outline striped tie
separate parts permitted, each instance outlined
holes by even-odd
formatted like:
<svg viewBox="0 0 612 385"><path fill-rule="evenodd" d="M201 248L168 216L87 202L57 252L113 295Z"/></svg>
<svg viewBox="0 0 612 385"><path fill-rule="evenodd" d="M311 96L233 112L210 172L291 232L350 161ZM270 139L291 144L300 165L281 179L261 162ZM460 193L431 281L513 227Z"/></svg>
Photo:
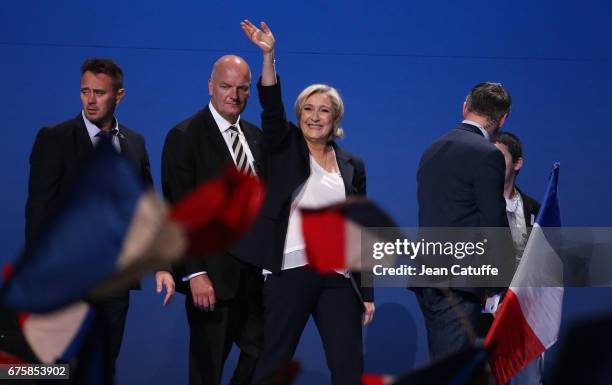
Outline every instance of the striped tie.
<svg viewBox="0 0 612 385"><path fill-rule="evenodd" d="M234 126L230 126L229 129L230 133L231 147L233 152L235 156L236 166L238 170L248 175L254 176L253 170L249 162L245 151L240 140L239 135L238 129Z"/></svg>

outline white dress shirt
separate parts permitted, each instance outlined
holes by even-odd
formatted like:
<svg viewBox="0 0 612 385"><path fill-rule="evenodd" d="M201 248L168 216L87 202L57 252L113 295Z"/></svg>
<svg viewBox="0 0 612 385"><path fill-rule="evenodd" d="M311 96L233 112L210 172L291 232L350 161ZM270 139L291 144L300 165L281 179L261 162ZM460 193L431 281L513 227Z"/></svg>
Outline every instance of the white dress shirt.
<svg viewBox="0 0 612 385"><path fill-rule="evenodd" d="M281 270L286 270L304 266L308 264L305 248L305 242L303 238L301 208L318 208L344 201L346 197L344 182L340 172L329 172L319 165L314 158L310 155L310 177L293 193L283 257ZM349 273L345 270L337 270L338 273L348 277ZM263 274L270 274L270 272L264 269Z"/></svg>
<svg viewBox="0 0 612 385"><path fill-rule="evenodd" d="M515 249L515 253L517 261L518 262L522 256L527 240L527 228L526 219L524 215L523 202L521 195L518 191L514 190L513 196L509 199L506 198L506 211L513 242Z"/></svg>

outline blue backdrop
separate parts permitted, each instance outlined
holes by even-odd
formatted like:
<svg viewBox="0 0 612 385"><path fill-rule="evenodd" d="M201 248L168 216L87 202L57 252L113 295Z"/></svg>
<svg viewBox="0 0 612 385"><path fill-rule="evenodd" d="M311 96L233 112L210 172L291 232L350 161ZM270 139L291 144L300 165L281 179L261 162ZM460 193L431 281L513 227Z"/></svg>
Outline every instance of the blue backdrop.
<svg viewBox="0 0 612 385"><path fill-rule="evenodd" d="M463 98L474 83L490 80L502 82L512 93L514 105L505 129L515 132L524 142L525 166L518 181L523 189L540 200L553 161L561 161L560 193L563 224L578 226L610 226L612 211L610 192L612 125L607 115L612 98L612 3L608 1L468 1L312 1L308 2L264 1L124 1L110 0L102 2L58 1L3 1L0 5L0 40L2 87L0 106L5 148L0 154L2 211L0 238L2 262L14 259L22 247L29 153L38 128L74 117L79 111L79 65L89 56L113 57L124 68L126 96L117 113L119 121L145 134L157 188L160 180L160 155L166 132L176 123L203 107L208 100L206 85L212 64L221 54L236 53L248 60L255 76L259 74L262 58L239 29L240 20L267 21L277 38L277 67L283 79L285 103L290 106L300 90L312 82L327 82L341 90L346 106L344 147L364 158L367 167L369 196L379 203L403 226L415 226L417 214L415 172L423 148L460 121ZM186 384L188 331L181 295L169 306L161 309L161 297L155 296L151 277L145 278L143 292L134 292L118 372L119 384ZM375 322L365 331L366 370L396 374L428 361L423 322L412 293L402 289L379 289ZM608 289L576 289L566 291L563 330L581 318L608 313L612 295ZM305 368L298 384L326 383L328 377L320 341L312 323L304 333L297 356ZM260 110L255 89L243 117L258 123ZM228 364L233 368L235 353Z"/></svg>

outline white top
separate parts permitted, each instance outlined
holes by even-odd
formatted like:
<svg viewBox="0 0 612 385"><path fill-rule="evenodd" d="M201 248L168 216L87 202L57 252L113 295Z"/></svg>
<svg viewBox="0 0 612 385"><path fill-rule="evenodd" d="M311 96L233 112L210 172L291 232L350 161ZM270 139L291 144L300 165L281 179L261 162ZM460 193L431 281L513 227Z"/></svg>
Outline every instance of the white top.
<svg viewBox="0 0 612 385"><path fill-rule="evenodd" d="M523 202L522 198L519 192L515 190L512 198L506 200L506 211L509 224L516 253L517 262L521 258L527 241L527 227L526 220L524 215Z"/></svg>
<svg viewBox="0 0 612 385"><path fill-rule="evenodd" d="M305 244L302 231L302 221L300 208L317 208L341 202L346 199L345 188L343 180L340 172L329 172L319 165L314 158L310 155L310 168L311 172L309 177L293 194L283 258L282 270L286 270L303 266L308 264L305 251ZM341 274L346 275L346 271L337 271ZM270 272L264 270L264 275Z"/></svg>

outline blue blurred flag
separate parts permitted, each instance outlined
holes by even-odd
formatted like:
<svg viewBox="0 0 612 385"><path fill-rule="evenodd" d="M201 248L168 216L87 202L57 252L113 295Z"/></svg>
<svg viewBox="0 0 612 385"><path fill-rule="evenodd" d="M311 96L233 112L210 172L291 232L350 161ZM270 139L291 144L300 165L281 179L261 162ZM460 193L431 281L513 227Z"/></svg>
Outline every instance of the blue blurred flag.
<svg viewBox="0 0 612 385"><path fill-rule="evenodd" d="M35 313L46 312L62 308L84 297L113 273L127 252L126 238L142 205L142 200L150 197L128 163L108 144L97 146L95 155L69 194L63 207L49 224L37 243L18 260L11 278L3 287L0 302L3 306L17 311Z"/></svg>

